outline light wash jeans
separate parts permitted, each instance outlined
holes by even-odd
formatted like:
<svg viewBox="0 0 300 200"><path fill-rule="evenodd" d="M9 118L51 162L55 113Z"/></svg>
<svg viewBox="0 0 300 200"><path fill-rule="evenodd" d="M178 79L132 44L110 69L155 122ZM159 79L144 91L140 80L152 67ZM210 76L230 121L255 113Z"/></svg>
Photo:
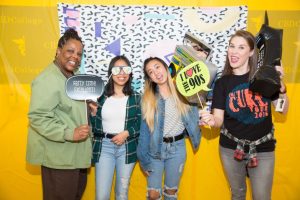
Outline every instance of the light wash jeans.
<svg viewBox="0 0 300 200"><path fill-rule="evenodd" d="M95 165L96 179L96 200L110 200L110 195L113 177L116 168L115 200L128 200L128 190L130 179L135 163L125 164L126 148L124 144L120 146L116 145L109 140L111 139L103 138L102 143L102 147L100 156L99 161Z"/></svg>
<svg viewBox="0 0 300 200"><path fill-rule="evenodd" d="M150 157L151 159L151 169L150 176L147 177L148 190L154 190L159 192L161 198L162 190L162 178L164 173L164 189L175 189L177 190L176 194L172 195L166 194L164 191L164 200L172 200L177 199L178 186L183 170L186 159L186 152L185 139L182 139L172 143L163 143L162 150L161 154L162 158L161 160Z"/></svg>
<svg viewBox="0 0 300 200"><path fill-rule="evenodd" d="M265 152L257 153L258 166L253 168L247 168L246 160L238 161L234 159L234 150L226 148L220 147L220 153L223 166L229 182L232 196L232 200L246 200L246 190L247 192L246 183L246 177L248 172L250 180L252 192L252 196L253 200L271 200L271 195L273 178L274 170L274 163L275 159L274 152Z"/></svg>

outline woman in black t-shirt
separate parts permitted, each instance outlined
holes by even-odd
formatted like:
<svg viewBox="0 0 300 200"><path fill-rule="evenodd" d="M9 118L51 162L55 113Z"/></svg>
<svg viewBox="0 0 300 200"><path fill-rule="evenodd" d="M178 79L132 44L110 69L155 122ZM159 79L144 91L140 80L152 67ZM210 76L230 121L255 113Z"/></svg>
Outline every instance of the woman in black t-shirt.
<svg viewBox="0 0 300 200"><path fill-rule="evenodd" d="M266 98L257 93L252 93L249 89L249 80L253 75L257 67L257 55L255 47L255 39L253 35L247 31L239 30L230 38L227 54L226 62L222 77L217 81L213 92L212 113L204 112L201 113L201 120L202 124L214 127L219 127L223 126L220 137L220 152L223 166L231 188L232 199L246 199L246 175L248 174L250 179L253 195L253 199L271 199L272 182L274 171L274 158L275 140L273 136L274 131L271 114L271 104L276 105L279 98L279 95L273 99ZM282 112L284 115L288 109L288 99L286 93L286 87L282 80L283 74L283 68L280 66L276 66L276 70L280 73L281 82L280 95L280 99L285 101Z"/></svg>

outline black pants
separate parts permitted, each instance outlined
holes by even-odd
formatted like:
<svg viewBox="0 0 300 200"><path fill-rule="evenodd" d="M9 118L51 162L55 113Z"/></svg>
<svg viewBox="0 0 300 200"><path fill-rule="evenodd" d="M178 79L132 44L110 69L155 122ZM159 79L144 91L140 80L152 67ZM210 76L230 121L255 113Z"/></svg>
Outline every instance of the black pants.
<svg viewBox="0 0 300 200"><path fill-rule="evenodd" d="M55 169L49 168L42 166L41 169L42 178L43 192L43 199L46 200L80 200L84 192L86 186L87 180L87 169Z"/></svg>

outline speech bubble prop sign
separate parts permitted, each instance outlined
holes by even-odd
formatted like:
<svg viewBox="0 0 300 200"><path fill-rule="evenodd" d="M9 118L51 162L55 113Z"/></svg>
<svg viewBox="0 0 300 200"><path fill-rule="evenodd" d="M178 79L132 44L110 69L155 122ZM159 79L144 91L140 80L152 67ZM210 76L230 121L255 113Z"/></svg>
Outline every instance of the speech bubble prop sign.
<svg viewBox="0 0 300 200"><path fill-rule="evenodd" d="M210 81L210 75L209 70L205 63L202 61L197 61L195 62L190 64L184 68L177 74L176 79L176 85L178 89L179 92L184 96L191 96L197 93L202 90L207 91L208 91L212 90L207 87Z"/></svg>
<svg viewBox="0 0 300 200"><path fill-rule="evenodd" d="M76 75L69 78L66 82L66 93L71 99L76 100L87 100L92 99L90 100L95 100L100 96L102 95L104 88L104 84L103 80L99 77L94 75L87 75L83 74L81 75Z"/></svg>

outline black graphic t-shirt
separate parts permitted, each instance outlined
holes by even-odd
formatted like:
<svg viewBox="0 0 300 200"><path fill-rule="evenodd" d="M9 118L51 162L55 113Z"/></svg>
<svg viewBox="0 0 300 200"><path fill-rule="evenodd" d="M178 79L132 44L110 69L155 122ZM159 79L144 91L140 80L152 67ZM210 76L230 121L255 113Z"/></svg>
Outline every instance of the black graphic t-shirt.
<svg viewBox="0 0 300 200"><path fill-rule="evenodd" d="M252 141L254 141L266 135L271 131L272 127L271 105L272 101L261 96L261 95L252 93L249 89L248 73L244 75L226 75L217 80L213 92L213 97L212 108L221 109L225 111L224 120L224 126L231 134L240 139L246 139ZM273 140L261 144L257 146L257 152L265 152L274 151L275 145L275 141ZM220 136L220 145L227 148L235 149L237 144L222 134Z"/></svg>

